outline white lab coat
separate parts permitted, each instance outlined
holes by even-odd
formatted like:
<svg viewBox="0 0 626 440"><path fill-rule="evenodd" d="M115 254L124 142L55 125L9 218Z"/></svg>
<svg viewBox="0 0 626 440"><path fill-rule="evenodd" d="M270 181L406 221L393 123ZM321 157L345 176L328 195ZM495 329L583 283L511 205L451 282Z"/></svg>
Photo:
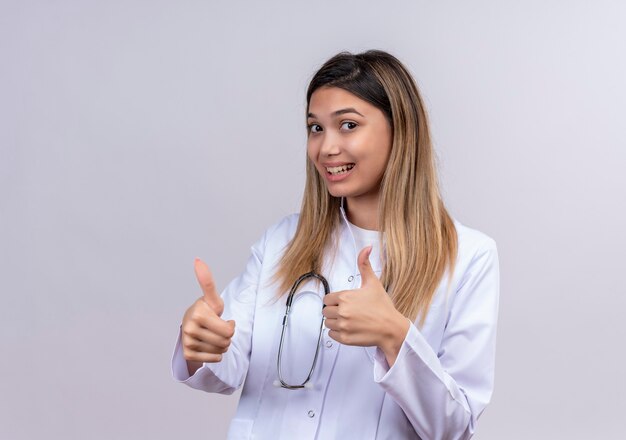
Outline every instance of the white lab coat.
<svg viewBox="0 0 626 440"><path fill-rule="evenodd" d="M236 414L230 425L228 440L247 439L413 439L434 440L468 439L474 433L476 422L492 396L499 287L498 256L494 240L455 221L459 241L457 262L449 290L446 275L439 286L423 327L412 323L394 365L389 367L382 352L376 347L354 347L340 344L330 338L324 329L311 389L289 390L277 386L277 356L282 320L285 310L285 296L276 301L276 291L271 279L282 252L295 232L298 218L295 214L270 227L255 245L244 272L227 286L222 295L225 305L223 318L236 320L236 330L229 349L220 363L207 363L190 377L184 360L179 333L172 361L172 374L176 380L196 389L225 394L232 393L244 384ZM311 285L312 294L299 295L292 310L283 357L284 372L294 383L306 378L317 340L321 318L321 292ZM359 250L378 236L372 231L366 231L349 224L342 209L343 222L336 257L325 259L322 273L329 281L331 292L356 288L361 284L356 260ZM381 263L375 247L370 259L374 272L380 275Z"/></svg>

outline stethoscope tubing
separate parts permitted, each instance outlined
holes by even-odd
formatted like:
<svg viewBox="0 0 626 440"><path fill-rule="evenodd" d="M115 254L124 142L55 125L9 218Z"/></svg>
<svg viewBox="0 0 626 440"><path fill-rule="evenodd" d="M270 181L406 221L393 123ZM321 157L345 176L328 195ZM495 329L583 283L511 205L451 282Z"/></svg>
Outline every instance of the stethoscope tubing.
<svg viewBox="0 0 626 440"><path fill-rule="evenodd" d="M281 334L278 353L277 362L278 377L281 387L293 390L305 388L311 378L316 365L319 354L320 344L323 332L325 318L322 317L314 358L311 367L305 380L301 384L295 385L289 384L282 378L282 356L284 336L288 323L288 318L293 302L295 295L300 284L308 278L314 278L320 281L324 288L324 296L330 292L329 284L323 276L312 271L301 276L296 280L287 297L285 313L283 317ZM325 306L323 304L322 310Z"/></svg>

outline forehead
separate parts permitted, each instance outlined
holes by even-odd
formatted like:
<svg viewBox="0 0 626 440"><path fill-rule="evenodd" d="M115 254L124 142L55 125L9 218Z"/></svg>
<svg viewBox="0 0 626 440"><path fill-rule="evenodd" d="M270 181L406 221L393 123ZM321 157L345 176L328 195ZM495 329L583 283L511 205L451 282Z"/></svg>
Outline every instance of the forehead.
<svg viewBox="0 0 626 440"><path fill-rule="evenodd" d="M379 111L375 106L351 93L341 88L324 86L316 90L311 96L309 104L309 112L319 116L323 116L344 108L353 108L364 114Z"/></svg>

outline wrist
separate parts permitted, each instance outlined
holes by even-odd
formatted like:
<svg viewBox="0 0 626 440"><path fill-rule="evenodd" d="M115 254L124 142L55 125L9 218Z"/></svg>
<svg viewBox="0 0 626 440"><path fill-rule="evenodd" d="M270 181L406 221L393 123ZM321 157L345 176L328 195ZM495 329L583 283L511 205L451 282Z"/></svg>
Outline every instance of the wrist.
<svg viewBox="0 0 626 440"><path fill-rule="evenodd" d="M394 364L400 350L408 332L411 324L409 320L397 311L397 316L392 320L390 320L390 324L387 328L387 331L379 347L386 357L387 362L390 367Z"/></svg>
<svg viewBox="0 0 626 440"><path fill-rule="evenodd" d="M186 360L187 367L189 376L193 376L196 372L199 369L203 366L203 362L194 361L188 360Z"/></svg>

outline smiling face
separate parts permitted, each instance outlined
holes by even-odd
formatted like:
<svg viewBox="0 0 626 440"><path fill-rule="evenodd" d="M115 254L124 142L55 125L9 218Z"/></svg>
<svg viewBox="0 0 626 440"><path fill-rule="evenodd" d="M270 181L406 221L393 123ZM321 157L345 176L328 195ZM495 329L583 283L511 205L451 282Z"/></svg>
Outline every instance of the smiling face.
<svg viewBox="0 0 626 440"><path fill-rule="evenodd" d="M307 152L310 159L325 182L330 194L336 197L346 197L348 203L358 201L378 202L380 184L387 165L392 143L392 129L383 112L376 107L344 89L324 86L316 90L311 96L307 121L308 131Z"/></svg>

